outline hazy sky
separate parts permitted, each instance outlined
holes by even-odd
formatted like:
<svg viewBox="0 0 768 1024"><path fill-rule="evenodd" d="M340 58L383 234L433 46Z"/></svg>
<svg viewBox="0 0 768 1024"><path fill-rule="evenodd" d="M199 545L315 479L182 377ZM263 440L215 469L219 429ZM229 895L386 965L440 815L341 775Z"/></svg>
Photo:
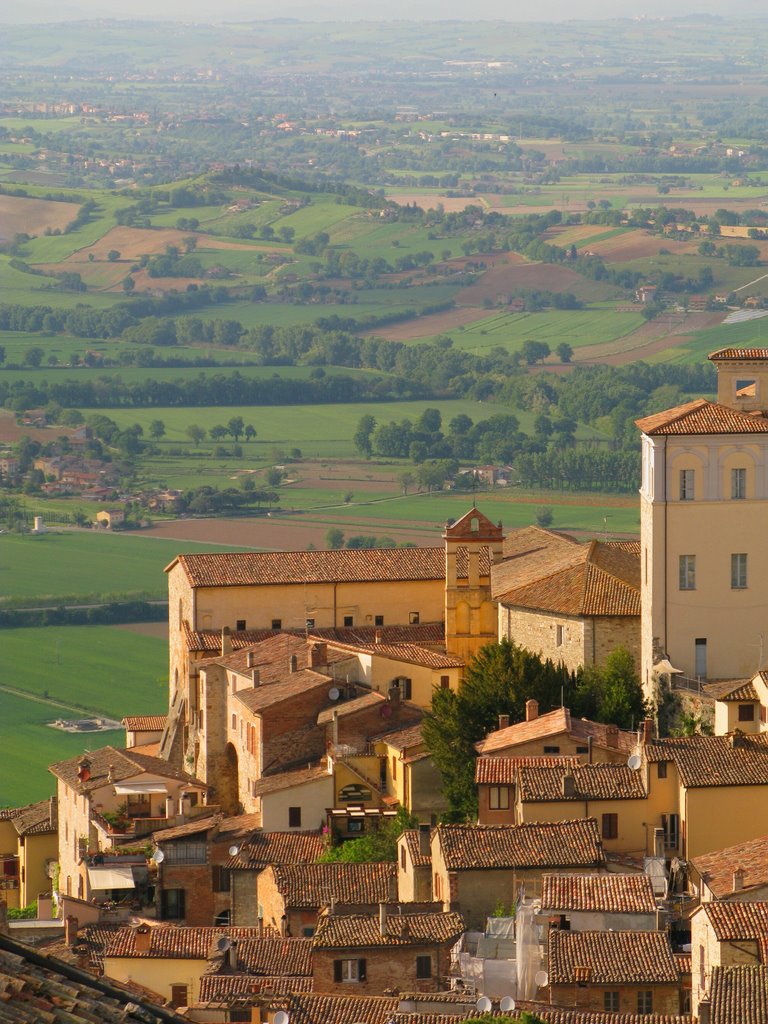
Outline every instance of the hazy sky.
<svg viewBox="0 0 768 1024"><path fill-rule="evenodd" d="M721 0L569 0L538 0L534 3L517 0L474 0L470 5L464 0L387 0L383 3L370 0L219 0L163 0L162 4L149 0L81 0L27 0L22 4L9 3L1 4L0 21L19 23L41 21L56 21L100 17L115 18L142 17L207 21L238 20L291 16L309 20L340 18L347 20L378 20L406 18L410 20L459 19L502 19L513 21L588 19L646 16L665 17L702 13L742 17L762 16L767 8L758 0L740 0L724 9Z"/></svg>

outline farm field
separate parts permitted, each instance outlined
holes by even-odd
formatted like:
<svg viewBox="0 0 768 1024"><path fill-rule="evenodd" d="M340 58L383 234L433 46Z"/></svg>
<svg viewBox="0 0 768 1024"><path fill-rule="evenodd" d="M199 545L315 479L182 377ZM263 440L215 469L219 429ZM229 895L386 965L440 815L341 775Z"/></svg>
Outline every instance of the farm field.
<svg viewBox="0 0 768 1024"><path fill-rule="evenodd" d="M46 228L63 230L76 216L79 208L78 204L40 199L28 199L12 196L0 195L0 240L8 240L18 233L25 233L30 235L42 233Z"/></svg>
<svg viewBox="0 0 768 1024"><path fill-rule="evenodd" d="M167 644L160 638L131 633L114 627L67 627L58 628L3 630L0 648L0 687L7 686L102 713L119 721L126 714L160 714L167 710ZM74 756L86 749L111 744L121 748L124 744L124 730L74 735L45 725L59 718L77 718L78 713L0 690L0 747L4 754L0 768L0 806L25 803L45 798L55 792L54 779L46 772L47 764Z"/></svg>

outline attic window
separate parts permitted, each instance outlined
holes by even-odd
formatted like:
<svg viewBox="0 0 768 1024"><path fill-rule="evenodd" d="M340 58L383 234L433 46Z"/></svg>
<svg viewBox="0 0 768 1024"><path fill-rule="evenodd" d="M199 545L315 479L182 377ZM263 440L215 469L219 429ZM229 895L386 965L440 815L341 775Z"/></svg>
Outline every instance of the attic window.
<svg viewBox="0 0 768 1024"><path fill-rule="evenodd" d="M755 719L755 709L754 704L739 704L738 709L738 720L741 722L753 722Z"/></svg>
<svg viewBox="0 0 768 1024"><path fill-rule="evenodd" d="M479 519L473 516L470 522L470 526L471 532L475 533L479 532Z"/></svg>
<svg viewBox="0 0 768 1024"><path fill-rule="evenodd" d="M757 397L757 380L753 378L747 379L737 379L735 383L735 398L738 400L744 400Z"/></svg>
<svg viewBox="0 0 768 1024"><path fill-rule="evenodd" d="M236 620L236 631L246 631L246 620Z"/></svg>

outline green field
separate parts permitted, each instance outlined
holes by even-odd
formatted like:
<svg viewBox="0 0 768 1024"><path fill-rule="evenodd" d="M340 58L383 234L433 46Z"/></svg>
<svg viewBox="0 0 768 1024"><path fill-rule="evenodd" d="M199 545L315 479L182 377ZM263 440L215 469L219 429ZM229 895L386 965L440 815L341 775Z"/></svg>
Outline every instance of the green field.
<svg viewBox="0 0 768 1024"><path fill-rule="evenodd" d="M140 635L115 627L69 627L61 628L2 630L0 648L0 684L65 703L82 706L90 712L100 712L119 721L125 714L159 714L167 710L167 645L163 639ZM124 746L124 732L102 732L86 735L69 733L47 727L46 723L62 718L77 718L78 713L0 690L0 747L4 754L0 768L0 806L19 804L44 798L54 793L54 780L45 770L49 764L107 744Z"/></svg>
<svg viewBox="0 0 768 1024"><path fill-rule="evenodd" d="M55 531L42 536L3 533L0 538L0 605L5 597L23 598L27 604L45 603L46 598L76 597L86 603L97 600L97 595L125 595L133 593L147 593L164 600L167 592L163 569L179 551L179 542L162 540L130 533L106 534L95 531ZM213 545L185 545L185 550L211 551L222 549ZM1 648L8 631L2 631L0 642Z"/></svg>

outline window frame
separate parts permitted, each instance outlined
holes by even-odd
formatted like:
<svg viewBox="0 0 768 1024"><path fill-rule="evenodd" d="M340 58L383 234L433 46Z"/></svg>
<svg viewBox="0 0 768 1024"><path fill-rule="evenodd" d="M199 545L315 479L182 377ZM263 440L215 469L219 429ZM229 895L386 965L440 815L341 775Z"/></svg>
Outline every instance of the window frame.
<svg viewBox="0 0 768 1024"><path fill-rule="evenodd" d="M613 840L618 839L618 813L614 812L607 812L602 814L601 823L601 838L607 840Z"/></svg>
<svg viewBox="0 0 768 1024"><path fill-rule="evenodd" d="M366 960L363 958L341 958L333 961L334 967L334 982L338 984L357 984L367 980L367 971Z"/></svg>
<svg viewBox="0 0 768 1024"><path fill-rule="evenodd" d="M691 468L686 469L681 469L679 481L680 485L679 492L679 501L692 501L695 497L695 470Z"/></svg>
<svg viewBox="0 0 768 1024"><path fill-rule="evenodd" d="M679 574L678 583L680 591L696 591L696 556L692 554L679 555Z"/></svg>
<svg viewBox="0 0 768 1024"><path fill-rule="evenodd" d="M743 552L741 553L731 553L731 590L743 590L748 588L748 554Z"/></svg>
<svg viewBox="0 0 768 1024"><path fill-rule="evenodd" d="M417 980L427 980L432 978L432 956L427 954L428 955L420 955L416 956L415 968Z"/></svg>
<svg viewBox="0 0 768 1024"><path fill-rule="evenodd" d="M618 990L604 990L604 1012L619 1012L620 1003L619 998L620 994Z"/></svg>
<svg viewBox="0 0 768 1024"><path fill-rule="evenodd" d="M738 703L738 722L752 723L756 720L755 711L755 707L753 703Z"/></svg>
<svg viewBox="0 0 768 1024"><path fill-rule="evenodd" d="M637 1010L638 1014L653 1014L653 990L637 990Z"/></svg>
<svg viewBox="0 0 768 1024"><path fill-rule="evenodd" d="M510 787L507 785L491 785L489 788L489 810L509 810L510 806Z"/></svg>
<svg viewBox="0 0 768 1024"><path fill-rule="evenodd" d="M747 471L745 467L736 467L731 469L731 500L745 500L747 488Z"/></svg>
<svg viewBox="0 0 768 1024"><path fill-rule="evenodd" d="M302 810L301 806L289 806L288 811L288 828L302 828Z"/></svg>

